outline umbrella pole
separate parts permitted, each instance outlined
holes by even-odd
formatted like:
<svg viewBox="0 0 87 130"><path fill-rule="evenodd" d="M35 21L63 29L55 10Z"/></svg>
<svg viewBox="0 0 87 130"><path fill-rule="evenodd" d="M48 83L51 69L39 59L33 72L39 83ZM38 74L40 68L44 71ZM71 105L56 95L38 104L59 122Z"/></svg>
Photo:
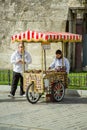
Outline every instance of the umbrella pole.
<svg viewBox="0 0 87 130"><path fill-rule="evenodd" d="M64 42L62 42L62 55L63 53L62 62L62 66L64 66Z"/></svg>
<svg viewBox="0 0 87 130"><path fill-rule="evenodd" d="M41 44L41 67L42 79L42 87L44 92L44 88L43 81L44 83L43 74L43 48Z"/></svg>
<svg viewBox="0 0 87 130"><path fill-rule="evenodd" d="M42 49L41 54L41 69L43 73L43 47L41 46L42 47L41 51Z"/></svg>
<svg viewBox="0 0 87 130"><path fill-rule="evenodd" d="M45 72L46 74L46 50L44 48L44 60Z"/></svg>
<svg viewBox="0 0 87 130"><path fill-rule="evenodd" d="M22 42L23 46L23 50L22 54L23 60L23 74L25 71L25 59L24 52L25 54L24 49L24 42Z"/></svg>

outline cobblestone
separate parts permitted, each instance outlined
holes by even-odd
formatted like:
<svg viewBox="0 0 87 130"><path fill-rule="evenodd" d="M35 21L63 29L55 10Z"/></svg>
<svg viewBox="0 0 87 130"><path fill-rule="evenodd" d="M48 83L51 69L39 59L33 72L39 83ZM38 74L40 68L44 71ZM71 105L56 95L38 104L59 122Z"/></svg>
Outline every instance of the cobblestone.
<svg viewBox="0 0 87 130"><path fill-rule="evenodd" d="M35 104L31 104L27 101L26 97L20 97L19 94L19 89L18 89L14 99L12 99L7 96L9 92L10 89L9 86L0 86L0 130L87 130L87 99L86 97L74 96L65 95L64 100L58 103L52 103L54 102L46 103L44 98L43 98L38 102Z"/></svg>

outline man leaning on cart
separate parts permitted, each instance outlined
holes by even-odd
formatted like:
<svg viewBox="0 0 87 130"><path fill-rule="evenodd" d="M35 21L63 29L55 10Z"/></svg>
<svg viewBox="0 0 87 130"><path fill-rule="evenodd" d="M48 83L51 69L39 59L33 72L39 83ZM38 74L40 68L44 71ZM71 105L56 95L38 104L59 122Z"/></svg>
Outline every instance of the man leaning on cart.
<svg viewBox="0 0 87 130"><path fill-rule="evenodd" d="M29 70L28 69L28 64L30 64L32 60L30 55L25 49L23 42L22 42L18 44L18 50L13 53L11 57L11 62L13 65L13 76L11 90L9 95L7 96L12 97L16 96L15 95L15 94L19 80L20 80L20 94L21 96L25 96L25 92L23 90L23 74L22 76L23 72L23 63L25 67L25 71ZM23 51L24 53L24 61L23 58Z"/></svg>

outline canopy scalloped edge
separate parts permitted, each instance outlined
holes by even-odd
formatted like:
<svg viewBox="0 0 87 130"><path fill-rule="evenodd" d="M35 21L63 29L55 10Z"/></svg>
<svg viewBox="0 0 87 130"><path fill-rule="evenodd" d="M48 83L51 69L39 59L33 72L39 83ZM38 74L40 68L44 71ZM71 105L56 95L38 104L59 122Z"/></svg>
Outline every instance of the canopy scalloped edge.
<svg viewBox="0 0 87 130"><path fill-rule="evenodd" d="M35 42L34 43L40 42L41 44L43 41L44 45L45 43L54 42L81 42L82 40L82 35L70 33L64 32L47 32L43 33L34 31L28 31L30 30L27 31L23 33L17 34L12 36L11 40L13 41L11 42L22 42L22 41L31 43Z"/></svg>

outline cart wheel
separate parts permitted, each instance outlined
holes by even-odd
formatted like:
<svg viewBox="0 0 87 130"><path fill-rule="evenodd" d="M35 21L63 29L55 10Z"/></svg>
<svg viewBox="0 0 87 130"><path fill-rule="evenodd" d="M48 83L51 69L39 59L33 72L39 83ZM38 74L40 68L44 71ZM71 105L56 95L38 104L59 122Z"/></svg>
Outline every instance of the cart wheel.
<svg viewBox="0 0 87 130"><path fill-rule="evenodd" d="M39 93L34 92L34 83L32 82L27 88L26 92L26 96L28 101L33 104L37 102L40 98L41 97Z"/></svg>
<svg viewBox="0 0 87 130"><path fill-rule="evenodd" d="M55 83L52 88L52 93L54 100L58 102L62 100L65 94L65 89L63 83L62 84L59 80L59 82Z"/></svg>

